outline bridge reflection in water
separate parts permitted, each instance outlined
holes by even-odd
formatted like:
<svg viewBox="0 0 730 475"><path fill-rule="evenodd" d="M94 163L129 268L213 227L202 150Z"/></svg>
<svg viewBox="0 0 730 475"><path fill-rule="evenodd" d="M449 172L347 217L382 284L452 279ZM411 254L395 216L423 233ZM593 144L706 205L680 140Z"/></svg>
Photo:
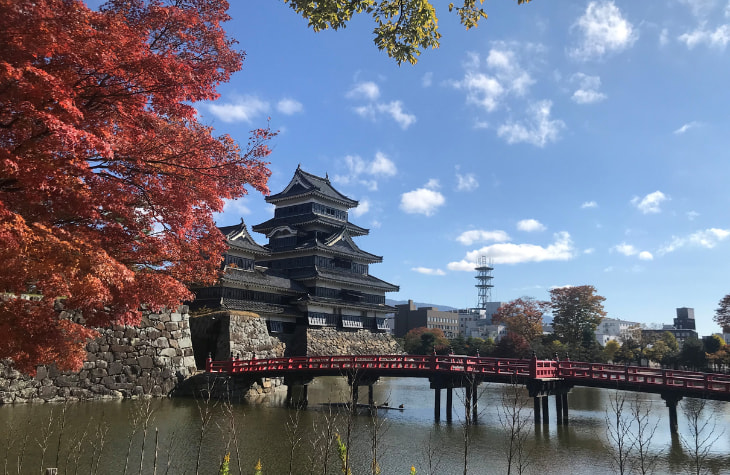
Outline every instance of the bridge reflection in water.
<svg viewBox="0 0 730 475"><path fill-rule="evenodd" d="M288 387L287 404L301 406L307 405L307 386L315 377L346 375L351 389L353 408L359 401L359 386L368 386L368 404L373 406L373 384L381 377L427 378L434 393L434 416L439 421L441 406L441 391L446 388L446 419L452 420L453 388L465 388L465 418L477 419L478 386L483 382L494 382L524 385L533 399L535 423L549 424L548 396L555 396L555 405L558 425L569 423L568 392L575 386L606 388L628 391L659 394L669 409L670 431L677 433L677 403L684 397L730 401L730 375L609 364L551 360L429 355L349 355L342 356L287 357L270 359L207 361L205 371L240 378L283 377Z"/></svg>

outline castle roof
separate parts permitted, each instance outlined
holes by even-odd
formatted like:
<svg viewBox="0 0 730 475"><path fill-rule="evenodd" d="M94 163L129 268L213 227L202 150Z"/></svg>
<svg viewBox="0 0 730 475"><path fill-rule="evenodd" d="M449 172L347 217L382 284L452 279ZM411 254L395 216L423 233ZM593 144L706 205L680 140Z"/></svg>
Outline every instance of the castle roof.
<svg viewBox="0 0 730 475"><path fill-rule="evenodd" d="M266 248L256 243L249 233L246 225L242 218L240 224L230 226L220 227L218 228L224 236L229 247L247 252L257 256L270 256L270 251Z"/></svg>
<svg viewBox="0 0 730 475"><path fill-rule="evenodd" d="M334 229L338 229L344 225L346 225L351 236L360 236L369 234L369 230L348 222L310 212L304 214L286 217L274 217L265 222L253 226L252 229L257 232L267 234L272 230L282 226L301 227L311 224L323 224Z"/></svg>
<svg viewBox="0 0 730 475"><path fill-rule="evenodd" d="M399 286L387 282L370 275L357 274L344 270L317 268L311 269L302 269L297 272L290 273L291 278L300 282L313 281L328 281L340 284L347 284L360 286L372 289L376 289L388 292L394 292L399 290Z"/></svg>
<svg viewBox="0 0 730 475"><path fill-rule="evenodd" d="M275 203L288 200L295 198L318 197L341 204L349 208L357 207L358 202L344 195L336 190L331 184L328 176L323 178L303 171L299 165L295 172L293 178L287 186L282 192L266 197L266 201L270 203Z"/></svg>

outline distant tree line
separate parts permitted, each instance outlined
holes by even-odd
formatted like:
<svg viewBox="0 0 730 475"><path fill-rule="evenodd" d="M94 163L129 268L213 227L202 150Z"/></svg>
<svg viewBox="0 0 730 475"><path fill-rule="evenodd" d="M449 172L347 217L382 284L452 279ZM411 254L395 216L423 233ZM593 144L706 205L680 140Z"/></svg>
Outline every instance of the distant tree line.
<svg viewBox="0 0 730 475"><path fill-rule="evenodd" d="M692 338L685 340L682 347L671 332L644 333L639 326L629 328L622 336L622 342L611 340L603 346L596 340L596 329L606 314L602 304L606 299L598 294L592 285L551 289L551 301L540 301L530 297L522 297L508 302L493 315L492 322L506 326L507 334L495 342L492 338L458 337L451 339L446 338L442 330L423 327L413 329L407 333L402 343L405 351L411 354L449 354L514 358L529 358L534 354L540 359L569 359L583 361L640 365L651 364L678 369L683 368L692 370L725 371L730 367L730 348L720 336L716 335L702 339ZM728 333L730 329L730 294L722 298L714 320ZM553 315L553 334L543 334L543 318L548 311Z"/></svg>

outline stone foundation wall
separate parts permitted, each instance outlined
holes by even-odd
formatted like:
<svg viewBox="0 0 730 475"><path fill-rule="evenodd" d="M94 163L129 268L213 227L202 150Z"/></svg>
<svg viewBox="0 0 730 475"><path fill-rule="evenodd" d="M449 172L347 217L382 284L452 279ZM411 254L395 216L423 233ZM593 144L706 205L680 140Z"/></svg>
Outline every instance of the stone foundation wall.
<svg viewBox="0 0 730 475"><path fill-rule="evenodd" d="M307 339L307 356L338 355L362 355L385 354L400 354L402 351L393 336L387 333L373 332L369 330L340 330L330 327L322 328L308 328L306 333Z"/></svg>
<svg viewBox="0 0 730 475"><path fill-rule="evenodd" d="M86 345L87 357L80 372L60 372L53 366L39 366L35 378L13 369L10 361L0 362L0 403L16 403L48 401L60 401L68 399L92 399L125 398L143 396L165 396L171 393L178 383L196 371L187 310L183 305L180 312L146 313L138 327L116 325L107 329L97 329L101 335Z"/></svg>
<svg viewBox="0 0 730 475"><path fill-rule="evenodd" d="M224 310L194 317L190 319L196 361L199 369L203 369L209 353L214 360L223 360L233 356L246 360L254 358L261 359L283 357L287 349L286 336L269 335L266 320L251 312L235 311Z"/></svg>

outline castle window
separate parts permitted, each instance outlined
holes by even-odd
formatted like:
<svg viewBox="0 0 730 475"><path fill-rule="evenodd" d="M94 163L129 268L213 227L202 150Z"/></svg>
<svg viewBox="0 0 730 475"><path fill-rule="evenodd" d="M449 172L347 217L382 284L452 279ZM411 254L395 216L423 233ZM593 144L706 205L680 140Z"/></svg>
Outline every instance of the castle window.
<svg viewBox="0 0 730 475"><path fill-rule="evenodd" d="M362 317L358 316L342 315L342 326L345 328L363 328L363 322Z"/></svg>

